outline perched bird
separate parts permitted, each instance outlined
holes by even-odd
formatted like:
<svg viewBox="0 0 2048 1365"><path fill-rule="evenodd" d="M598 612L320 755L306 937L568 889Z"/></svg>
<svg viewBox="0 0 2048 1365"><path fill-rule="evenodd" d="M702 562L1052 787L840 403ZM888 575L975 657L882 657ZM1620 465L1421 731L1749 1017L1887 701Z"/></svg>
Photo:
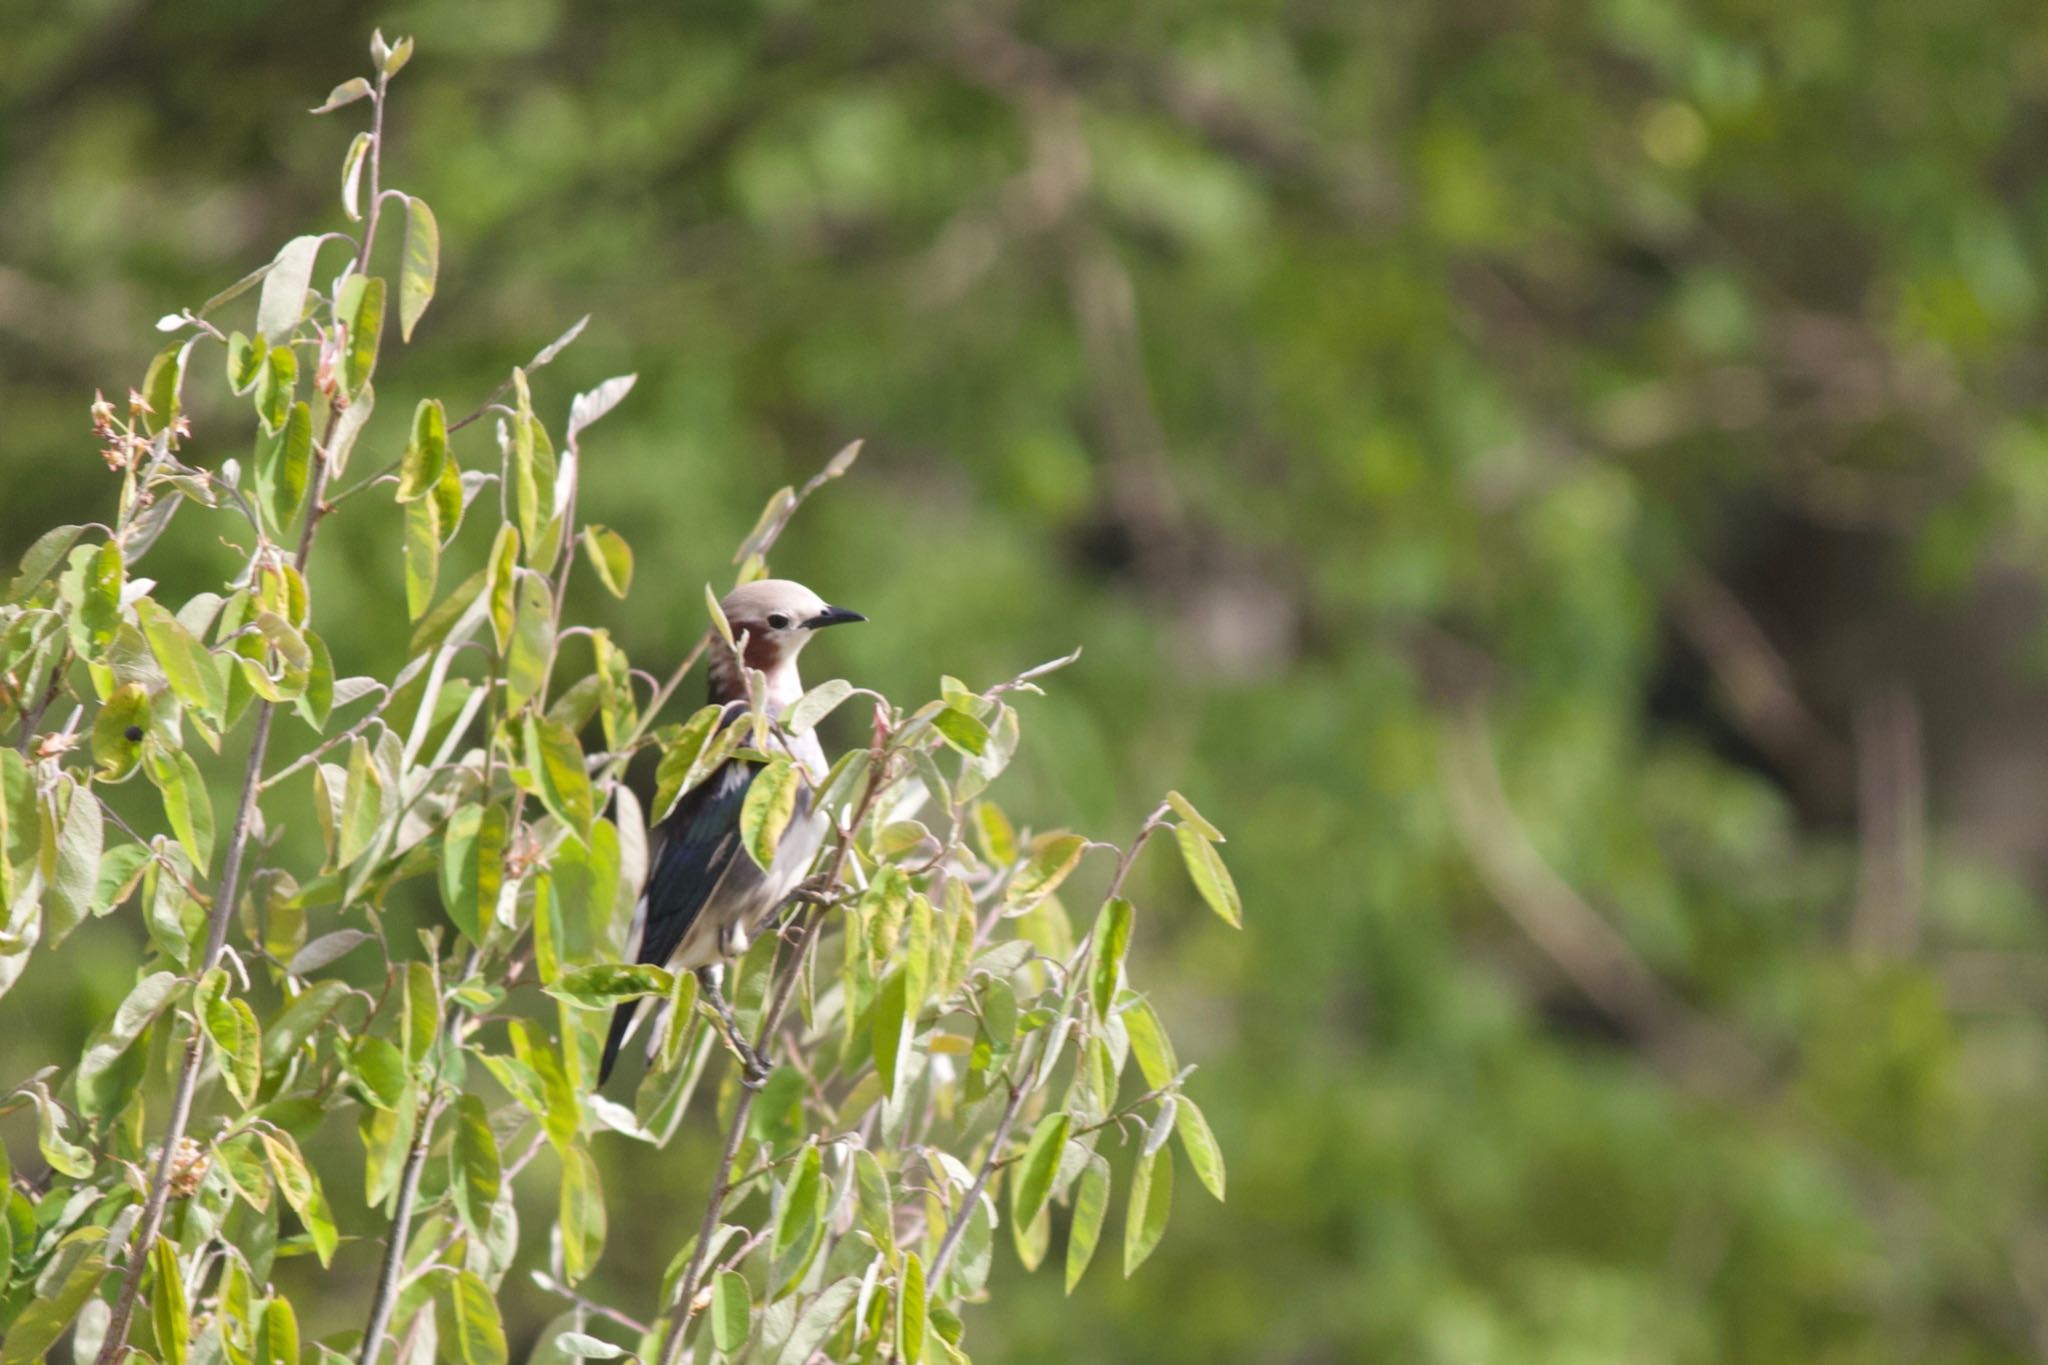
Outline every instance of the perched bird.
<svg viewBox="0 0 2048 1365"><path fill-rule="evenodd" d="M822 748L812 731L796 738L777 734L772 741L805 768L811 781L800 788L793 815L765 872L741 846L740 814L761 763L743 758L730 758L682 796L654 829L647 880L629 934L628 951L640 963L698 972L704 997L720 1015L728 1038L756 1081L767 1068L741 1037L722 992L722 964L743 954L758 931L799 884L826 836L826 816L812 807L812 791L828 772ZM764 675L766 711L775 716L804 694L796 659L816 630L867 619L858 612L827 604L806 586L774 578L742 585L722 600L721 609L744 655L744 666ZM742 661L720 640L714 640L710 654L708 701L725 709L720 726L740 721L749 708ZM618 1005L602 1059L599 1084L608 1077L633 1025L637 1000Z"/></svg>

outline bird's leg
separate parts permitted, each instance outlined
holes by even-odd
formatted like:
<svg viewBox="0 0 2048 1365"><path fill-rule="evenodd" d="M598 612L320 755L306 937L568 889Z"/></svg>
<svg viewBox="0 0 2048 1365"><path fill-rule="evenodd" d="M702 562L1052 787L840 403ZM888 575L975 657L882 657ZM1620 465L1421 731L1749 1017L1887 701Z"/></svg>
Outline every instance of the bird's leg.
<svg viewBox="0 0 2048 1365"><path fill-rule="evenodd" d="M742 1084L751 1089L760 1089L773 1068L745 1039L734 1010L722 991L723 966L711 965L697 969L702 997L717 1015L724 1038L742 1064Z"/></svg>

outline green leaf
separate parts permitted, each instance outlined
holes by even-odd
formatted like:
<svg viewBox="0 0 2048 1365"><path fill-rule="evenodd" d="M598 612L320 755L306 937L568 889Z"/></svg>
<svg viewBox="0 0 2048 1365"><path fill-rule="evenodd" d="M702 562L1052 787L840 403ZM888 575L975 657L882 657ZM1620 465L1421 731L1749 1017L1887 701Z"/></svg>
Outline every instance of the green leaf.
<svg viewBox="0 0 2048 1365"><path fill-rule="evenodd" d="M512 630L505 665L506 694L505 705L508 713L516 712L545 685L554 650L554 629L552 617L552 595L544 578L529 570L520 570L517 574Z"/></svg>
<svg viewBox="0 0 2048 1365"><path fill-rule="evenodd" d="M552 1337L554 1349L567 1357L575 1359L617 1359L631 1354L625 1348L585 1333L574 1331L561 1331ZM534 1365L541 1355L537 1347L535 1356L529 1358L529 1365Z"/></svg>
<svg viewBox="0 0 2048 1365"><path fill-rule="evenodd" d="M288 347L279 345L270 351L258 375L255 393L255 408L264 432L274 433L280 430L287 421L295 394L298 368L296 356Z"/></svg>
<svg viewBox="0 0 2048 1365"><path fill-rule="evenodd" d="M1096 925L1096 953L1091 984L1091 1002L1098 1020L1108 1020L1116 996L1122 967L1132 932L1133 908L1127 900L1117 896L1105 904Z"/></svg>
<svg viewBox="0 0 2048 1365"><path fill-rule="evenodd" d="M416 408L412 423L409 442L402 456L397 494L398 501L408 503L424 497L436 487L450 453L445 410L439 399L422 399Z"/></svg>
<svg viewBox="0 0 2048 1365"><path fill-rule="evenodd" d="M749 1332L752 1304L747 1282L743 1276L733 1270L720 1270L715 1278L711 1306L711 1326L713 1341L719 1350L729 1355L737 1351L746 1340Z"/></svg>
<svg viewBox="0 0 2048 1365"><path fill-rule="evenodd" d="M580 745L567 725L550 718L528 715L524 727L526 763L538 780L541 803L574 834L579 843L588 844L595 815L593 794Z"/></svg>
<svg viewBox="0 0 2048 1365"><path fill-rule="evenodd" d="M762 767L749 786L740 815L741 844L757 865L765 870L772 865L780 842L794 814L796 800L802 780L801 772L789 757L778 755Z"/></svg>
<svg viewBox="0 0 2048 1365"><path fill-rule="evenodd" d="M870 1044L884 1095L896 1095L898 1074L908 1023L905 974L899 971L891 974L884 983L873 1007Z"/></svg>
<svg viewBox="0 0 2048 1365"><path fill-rule="evenodd" d="M990 738L988 729L980 720L962 710L950 706L942 708L932 715L932 725L948 742L970 755L979 756L986 750Z"/></svg>
<svg viewBox="0 0 2048 1365"><path fill-rule="evenodd" d="M271 1018L262 1038L263 1070L270 1072L281 1068L294 1052L322 1027L339 1004L351 991L346 982L329 979L312 984Z"/></svg>
<svg viewBox="0 0 2048 1365"><path fill-rule="evenodd" d="M142 736L149 730L152 721L150 697L141 683L131 682L122 685L108 698L95 718L92 733L92 750L102 778L117 782L134 771L143 754ZM130 732L141 732L130 738Z"/></svg>
<svg viewBox="0 0 2048 1365"><path fill-rule="evenodd" d="M202 1027L219 1050L223 1080L236 1099L245 1106L254 1103L262 1074L261 1027L247 1002L214 993L204 998L201 1011Z"/></svg>
<svg viewBox="0 0 2048 1365"><path fill-rule="evenodd" d="M364 131L357 133L351 142L343 161L341 198L345 214L351 222L360 221L360 182L368 159L367 154L372 144L370 132Z"/></svg>
<svg viewBox="0 0 2048 1365"><path fill-rule="evenodd" d="M352 740L337 838L337 863L344 868L352 864L372 845L382 817L384 795L383 778L366 739L359 735Z"/></svg>
<svg viewBox="0 0 2048 1365"><path fill-rule="evenodd" d="M487 1234L493 1205L499 1197L502 1183L501 1157L481 1099L472 1094L465 1094L457 1101L450 1152L449 1187L453 1191L457 1209L465 1224L480 1238Z"/></svg>
<svg viewBox="0 0 2048 1365"><path fill-rule="evenodd" d="M656 776L656 797L649 816L655 824L665 819L679 797L702 777L705 766L700 761L717 730L723 709L715 705L707 705L695 712L664 745Z"/></svg>
<svg viewBox="0 0 2048 1365"><path fill-rule="evenodd" d="M226 376L231 392L237 396L245 396L260 378L262 365L268 354L268 346L259 344L243 332L235 331L228 336L225 360Z"/></svg>
<svg viewBox="0 0 2048 1365"><path fill-rule="evenodd" d="M821 1171L821 1156L817 1145L807 1146L786 1189L771 1238L772 1273L770 1302L787 1294L801 1278L822 1239L825 1189Z"/></svg>
<svg viewBox="0 0 2048 1365"><path fill-rule="evenodd" d="M563 1261L565 1276L571 1284L580 1281L594 1265L606 1239L607 1221L602 1189L595 1161L584 1146L572 1146L563 1157L558 1215L562 1234Z"/></svg>
<svg viewBox="0 0 2048 1365"><path fill-rule="evenodd" d="M26 597L44 582L52 571L63 562L85 528L77 525L61 525L42 533L23 555L19 563L18 571L8 590L7 602L17 602Z"/></svg>
<svg viewBox="0 0 2048 1365"><path fill-rule="evenodd" d="M894 1199L888 1175L871 1151L863 1147L855 1150L854 1159L859 1214L862 1225L879 1246L887 1250L895 1247Z"/></svg>
<svg viewBox="0 0 2048 1365"><path fill-rule="evenodd" d="M384 1038L365 1036L357 1040L350 1054L350 1067L372 1103L381 1109L396 1110L404 1101L407 1081L405 1056L395 1044Z"/></svg>
<svg viewBox="0 0 2048 1365"><path fill-rule="evenodd" d="M90 786L60 778L57 788L62 798L62 817L45 825L46 848L42 861L50 870L46 892L44 930L50 947L57 947L74 927L97 910L99 874L104 852L104 822L100 805Z"/></svg>
<svg viewBox="0 0 2048 1365"><path fill-rule="evenodd" d="M589 524L584 527L582 541L586 554L594 570L612 596L623 599L629 592L633 569L633 556L629 545L620 534L604 526Z"/></svg>
<svg viewBox="0 0 2048 1365"><path fill-rule="evenodd" d="M438 577L442 539L436 504L432 498L423 498L404 506L403 566L408 619L417 620L431 606Z"/></svg>
<svg viewBox="0 0 2048 1365"><path fill-rule="evenodd" d="M1165 800L1184 822L1198 831L1204 838L1219 843L1225 841L1225 836L1213 823L1206 819L1183 794L1176 790L1168 790Z"/></svg>
<svg viewBox="0 0 2048 1365"><path fill-rule="evenodd" d="M799 1315L775 1356L775 1365L807 1365L835 1330L857 1297L859 1283L856 1277L847 1276L826 1287Z"/></svg>
<svg viewBox="0 0 2048 1365"><path fill-rule="evenodd" d="M256 1341L255 1365L300 1365L300 1337L295 1312L288 1300L280 1294L272 1297L264 1308L261 1325Z"/></svg>
<svg viewBox="0 0 2048 1365"><path fill-rule="evenodd" d="M1213 844L1192 825L1184 824L1176 827L1175 836L1189 873L1202 897L1212 910L1233 927L1242 928L1241 904L1235 884Z"/></svg>
<svg viewBox="0 0 2048 1365"><path fill-rule="evenodd" d="M1056 1113L1044 1117L1036 1127L1026 1147L1011 1185L1011 1219L1014 1230L1030 1222L1045 1204L1061 1161L1071 1124L1068 1114Z"/></svg>
<svg viewBox="0 0 2048 1365"><path fill-rule="evenodd" d="M151 1314L158 1352L164 1365L185 1365L189 1354L191 1327L184 1281L175 1245L159 1235L151 1250L151 1263L155 1276L150 1295Z"/></svg>
<svg viewBox="0 0 2048 1365"><path fill-rule="evenodd" d="M0 927L19 920L24 908L12 898L33 880L40 863L42 844L42 808L37 796L35 776L18 750L12 746L0 747L0 898L6 898Z"/></svg>
<svg viewBox="0 0 2048 1365"><path fill-rule="evenodd" d="M275 344L287 338L297 326L303 314L321 238L316 236L301 236L288 241L278 252L264 278L257 311L257 328L269 342Z"/></svg>
<svg viewBox="0 0 2048 1365"><path fill-rule="evenodd" d="M501 884L508 815L502 806L483 808L472 804L460 807L448 821L442 849L440 882L443 901L451 919L471 943L480 946L494 914Z"/></svg>
<svg viewBox="0 0 2048 1365"><path fill-rule="evenodd" d="M311 468L312 420L309 405L302 401L294 404L282 429L272 438L261 440L258 450L256 471L258 491L270 516L272 529L281 537L287 532L303 505L309 485Z"/></svg>
<svg viewBox="0 0 2048 1365"><path fill-rule="evenodd" d="M88 647L89 655L96 657L111 643L120 624L120 602L124 579L124 567L120 545L108 540L94 552L82 547L73 555L74 565L81 569L74 639L82 635L81 645Z"/></svg>
<svg viewBox="0 0 2048 1365"><path fill-rule="evenodd" d="M166 349L155 356L145 374L142 392L148 407L144 420L145 429L153 434L163 431L174 421L179 411L179 393L186 347L181 344Z"/></svg>
<svg viewBox="0 0 2048 1365"><path fill-rule="evenodd" d="M1070 1226L1065 1269L1065 1290L1069 1295L1085 1273L1098 1245L1110 1198L1111 1174L1107 1160L1099 1154L1091 1154L1079 1177L1074 1196L1073 1214Z"/></svg>
<svg viewBox="0 0 2048 1365"><path fill-rule="evenodd" d="M366 78L354 77L335 86L322 104L308 111L313 114L325 114L369 96L372 92L372 87Z"/></svg>
<svg viewBox="0 0 2048 1365"><path fill-rule="evenodd" d="M225 682L213 655L169 612L152 598L142 597L134 603L135 614L153 654L179 700L208 720L218 720L225 705Z"/></svg>
<svg viewBox="0 0 2048 1365"><path fill-rule="evenodd" d="M1128 1278L1155 1249L1163 1233L1170 1209L1172 1188L1172 1163L1170 1149L1162 1148L1151 1157L1137 1161L1127 1207L1124 1246L1124 1274Z"/></svg>
<svg viewBox="0 0 2048 1365"><path fill-rule="evenodd" d="M920 1365L924 1352L928 1310L925 1274L921 1260L913 1251L905 1255L897 1298L897 1314L895 1327L896 1351L904 1365Z"/></svg>
<svg viewBox="0 0 2048 1365"><path fill-rule="evenodd" d="M1086 838L1075 834L1061 834L1043 838L1025 866L1012 878L1005 891L1005 900L1013 907L1025 907L1036 903L1056 889L1076 867L1087 845Z"/></svg>
<svg viewBox="0 0 2048 1365"><path fill-rule="evenodd" d="M1223 1156L1205 1117L1195 1103L1184 1095L1179 1095L1175 1128L1198 1179L1219 1202L1225 1201L1226 1175Z"/></svg>
<svg viewBox="0 0 2048 1365"><path fill-rule="evenodd" d="M99 1285L107 1270L102 1244L107 1234L104 1228L91 1225L65 1235L36 1280L41 1289L29 1298L19 1315L7 1329L0 1355L0 1365L24 1365L43 1360Z"/></svg>
<svg viewBox="0 0 2048 1365"><path fill-rule="evenodd" d="M487 1284L471 1270L462 1269L442 1278L436 1300L440 1359L458 1365L507 1365L507 1347L497 1302Z"/></svg>
<svg viewBox="0 0 2048 1365"><path fill-rule="evenodd" d="M361 288L352 308L343 310L349 321L347 343L342 358L341 374L343 395L353 395L367 384L376 365L386 301L386 283L381 277L357 277L349 283L361 280ZM343 299L356 292L344 285Z"/></svg>
<svg viewBox="0 0 2048 1365"><path fill-rule="evenodd" d="M438 272L440 242L437 222L427 203L418 197L407 197L407 220L400 277L400 315L402 339L409 344L416 325L434 296Z"/></svg>
<svg viewBox="0 0 2048 1365"><path fill-rule="evenodd" d="M323 1269L329 1265L338 1243L338 1234L318 1179L305 1164L294 1141L286 1133L263 1130L257 1134L270 1160L280 1191L305 1226Z"/></svg>
<svg viewBox="0 0 2048 1365"><path fill-rule="evenodd" d="M125 1099L136 1078L124 1074L118 1065L183 985L176 973L164 971L151 974L135 985L111 1017L94 1035L80 1061L76 1081L79 1113L93 1120L116 1110Z"/></svg>
<svg viewBox="0 0 2048 1365"><path fill-rule="evenodd" d="M165 810L173 831L196 868L203 874L209 866L215 831L211 801L204 781L191 757L182 750L151 750L144 755L146 774L162 794Z"/></svg>
<svg viewBox="0 0 2048 1365"><path fill-rule="evenodd" d="M1140 999L1122 1013L1131 1047L1148 1087L1156 1089L1169 1085L1180 1070L1171 1042L1150 1003Z"/></svg>
<svg viewBox="0 0 2048 1365"><path fill-rule="evenodd" d="M847 680L834 678L822 683L806 692L788 711L785 723L791 734L799 736L811 732L828 715L855 693L855 687Z"/></svg>
<svg viewBox="0 0 2048 1365"><path fill-rule="evenodd" d="M562 975L546 988L549 994L587 1008L608 1009L624 1001L668 996L676 985L676 977L664 969L646 964L600 963L579 968Z"/></svg>
<svg viewBox="0 0 2048 1365"><path fill-rule="evenodd" d="M350 396L335 424L326 446L326 458L329 480L338 480L344 473L353 447L374 411L375 393L373 385L366 383L359 391Z"/></svg>

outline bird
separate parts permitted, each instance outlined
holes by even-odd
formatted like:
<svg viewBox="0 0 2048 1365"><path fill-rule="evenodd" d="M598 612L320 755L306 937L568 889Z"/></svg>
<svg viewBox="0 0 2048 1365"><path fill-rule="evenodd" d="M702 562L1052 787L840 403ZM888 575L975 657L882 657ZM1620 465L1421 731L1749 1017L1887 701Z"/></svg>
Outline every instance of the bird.
<svg viewBox="0 0 2048 1365"><path fill-rule="evenodd" d="M777 731L768 743L796 761L809 780L800 785L794 812L765 871L741 846L740 817L750 787L763 765L758 759L731 757L682 795L652 831L649 869L628 936L628 952L637 962L698 973L702 995L717 1014L751 1084L760 1084L769 1069L742 1037L722 990L723 964L742 956L760 929L798 887L824 840L828 819L814 804L813 791L828 773L824 753L814 730L793 737ZM707 700L723 709L719 727L736 723L749 712L747 670L759 671L764 684L762 706L773 718L804 694L796 659L819 629L867 620L860 612L829 604L809 588L788 579L762 579L737 587L719 603L734 645L715 635L710 648ZM617 1005L601 1061L599 1086L608 1079L633 1026L638 1000Z"/></svg>

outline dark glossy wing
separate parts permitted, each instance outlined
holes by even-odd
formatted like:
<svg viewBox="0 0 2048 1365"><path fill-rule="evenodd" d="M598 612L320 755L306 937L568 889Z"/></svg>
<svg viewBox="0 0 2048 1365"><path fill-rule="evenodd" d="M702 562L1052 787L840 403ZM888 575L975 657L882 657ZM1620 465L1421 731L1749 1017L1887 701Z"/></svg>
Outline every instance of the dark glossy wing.
<svg viewBox="0 0 2048 1365"><path fill-rule="evenodd" d="M643 897L645 906L638 962L665 966L737 857L746 859L737 835L741 810L759 765L734 758L680 798L672 812L655 828L655 843ZM599 1084L607 1079L633 1019L638 1001L626 1001L617 1007L601 1064Z"/></svg>

